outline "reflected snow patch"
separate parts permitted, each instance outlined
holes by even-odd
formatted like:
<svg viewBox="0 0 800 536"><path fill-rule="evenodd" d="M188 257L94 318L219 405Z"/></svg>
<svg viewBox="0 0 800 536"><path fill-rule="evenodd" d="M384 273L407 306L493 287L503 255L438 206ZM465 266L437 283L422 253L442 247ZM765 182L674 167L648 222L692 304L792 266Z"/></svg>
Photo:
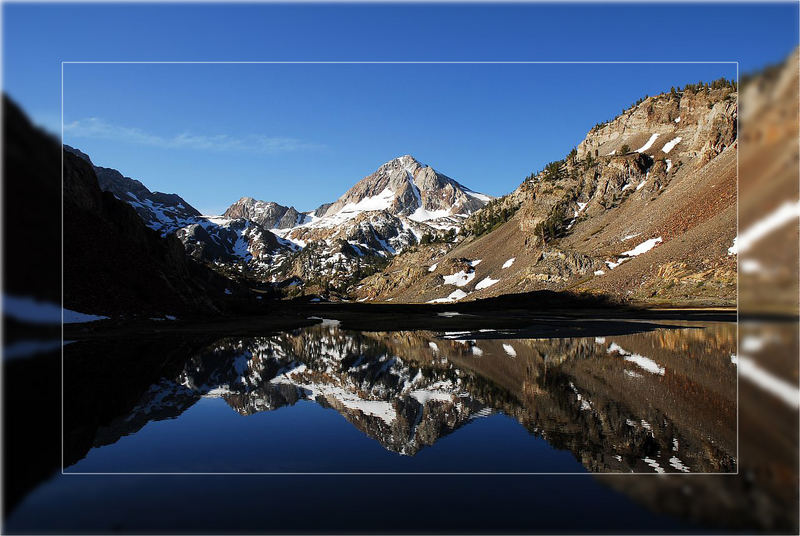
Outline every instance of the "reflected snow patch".
<svg viewBox="0 0 800 536"><path fill-rule="evenodd" d="M625 350L615 343L613 341L606 351L610 353L616 352L623 356L625 360L635 364L644 370L653 374L664 375L665 373L665 368L660 366L654 361L651 359L641 355L632 353Z"/></svg>

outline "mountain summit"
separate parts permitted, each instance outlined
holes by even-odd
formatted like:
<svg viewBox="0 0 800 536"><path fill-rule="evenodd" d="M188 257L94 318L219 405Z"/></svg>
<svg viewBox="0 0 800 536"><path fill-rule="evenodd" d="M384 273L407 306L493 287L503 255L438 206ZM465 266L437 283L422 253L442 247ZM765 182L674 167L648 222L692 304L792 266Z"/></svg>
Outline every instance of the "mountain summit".
<svg viewBox="0 0 800 536"><path fill-rule="evenodd" d="M390 214L406 216L413 221L421 222L457 215L465 216L481 208L491 197L473 192L456 181L422 164L410 155L403 155L383 164L375 172L359 181L326 210L322 217L330 217L338 214L351 215L370 210L387 210Z"/></svg>
<svg viewBox="0 0 800 536"><path fill-rule="evenodd" d="M362 277L374 267L382 264L383 260L409 247L425 242L454 238L468 216L483 207L492 197L475 192L408 155L404 155L383 164L376 171L360 180L334 202L307 214L307 219L295 227L287 229L272 229L280 236L303 250L286 264L269 267L270 273L277 278L295 277L307 281L323 278L336 284L344 284L353 279Z"/></svg>

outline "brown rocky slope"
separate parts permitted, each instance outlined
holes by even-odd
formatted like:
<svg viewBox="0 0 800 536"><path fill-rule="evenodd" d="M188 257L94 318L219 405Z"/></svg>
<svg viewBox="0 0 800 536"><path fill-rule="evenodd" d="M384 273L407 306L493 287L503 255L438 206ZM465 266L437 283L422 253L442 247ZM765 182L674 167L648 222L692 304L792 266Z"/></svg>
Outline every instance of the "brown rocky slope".
<svg viewBox="0 0 800 536"><path fill-rule="evenodd" d="M609 295L620 301L651 304L728 305L736 302L736 256L728 254L736 233L737 92L734 85L720 80L707 86L694 86L644 99L610 122L594 127L582 142L565 157L525 180L518 189L472 215L464 225L465 230L453 243L436 244L396 256L384 271L362 280L354 292L357 300L420 302L451 302L545 289Z"/></svg>

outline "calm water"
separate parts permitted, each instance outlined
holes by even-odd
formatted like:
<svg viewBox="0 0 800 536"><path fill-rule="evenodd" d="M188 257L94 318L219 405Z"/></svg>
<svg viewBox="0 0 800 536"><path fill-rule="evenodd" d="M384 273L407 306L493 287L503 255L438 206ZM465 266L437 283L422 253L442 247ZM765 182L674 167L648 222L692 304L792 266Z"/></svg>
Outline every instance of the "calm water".
<svg viewBox="0 0 800 536"><path fill-rule="evenodd" d="M684 326L610 337L535 340L512 338L515 333L490 330L471 332L350 332L328 322L322 325L267 337L221 339L189 356L182 368L149 385L129 410L98 426L88 452L68 452L76 461L65 469L71 473L98 472L489 472L735 472L735 401L736 369L729 356L735 352L735 331L728 325Z"/></svg>
<svg viewBox="0 0 800 536"><path fill-rule="evenodd" d="M64 390L64 473L45 482L28 495L7 520L6 530L125 531L336 530L525 530L697 531L697 527L655 513L587 473L719 473L736 471L736 410L735 325L723 323L659 324L632 323L611 335L571 338L530 339L519 332L498 330L366 332L343 330L333 321L321 325L260 337L133 340L71 343L65 347ZM317 475L103 475L95 473L311 473ZM507 473L574 473L570 476L512 475ZM461 473L505 473L470 478ZM580 504L582 516L573 516L572 506Z"/></svg>

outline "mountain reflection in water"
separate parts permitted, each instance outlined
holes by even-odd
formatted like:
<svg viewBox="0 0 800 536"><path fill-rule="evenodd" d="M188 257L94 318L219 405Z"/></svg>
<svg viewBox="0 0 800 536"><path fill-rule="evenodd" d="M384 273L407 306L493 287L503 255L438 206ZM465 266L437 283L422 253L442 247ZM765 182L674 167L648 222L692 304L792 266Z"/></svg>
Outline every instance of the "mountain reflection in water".
<svg viewBox="0 0 800 536"><path fill-rule="evenodd" d="M172 366L160 366L151 383L131 392L120 412L88 423L81 421L87 409L69 389L85 389L89 380L70 382L85 372L81 366L115 350L96 343L73 343L65 351L66 472L503 472L736 472L736 367L730 358L736 347L735 325L720 323L660 325L655 329L603 337L527 339L512 331L437 332L425 331L366 332L340 329L335 321L319 325L264 337L224 338L198 348L189 345L173 351Z"/></svg>

